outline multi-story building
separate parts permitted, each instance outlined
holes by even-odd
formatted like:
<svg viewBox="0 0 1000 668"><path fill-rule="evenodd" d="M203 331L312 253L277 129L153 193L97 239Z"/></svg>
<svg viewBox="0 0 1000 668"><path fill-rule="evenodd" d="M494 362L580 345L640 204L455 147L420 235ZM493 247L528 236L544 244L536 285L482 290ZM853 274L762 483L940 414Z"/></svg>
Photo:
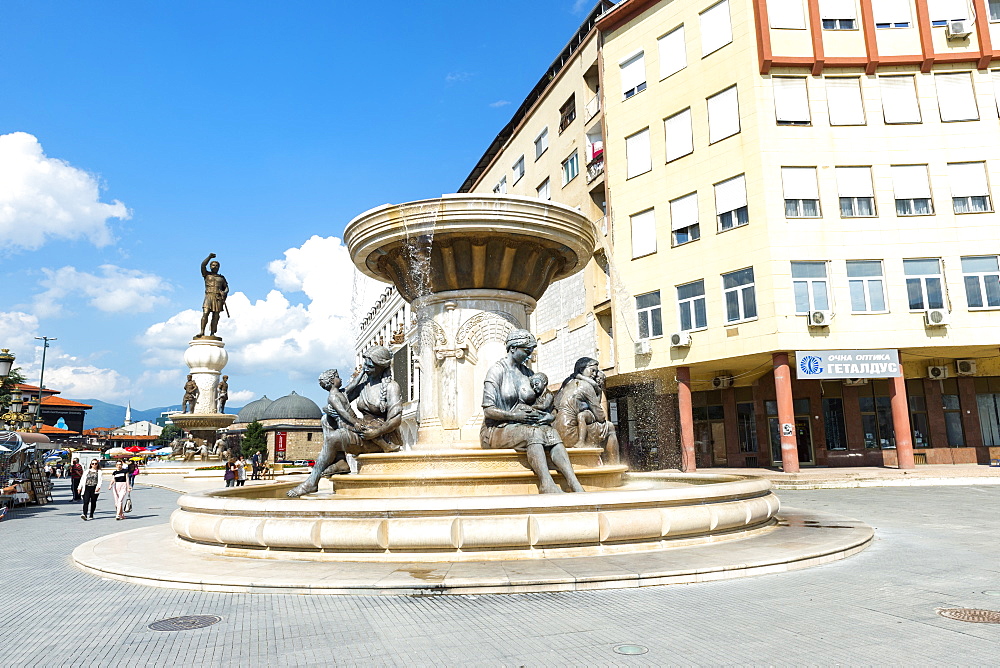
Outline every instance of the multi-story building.
<svg viewBox="0 0 1000 668"><path fill-rule="evenodd" d="M994 93L993 41L1000 40L1000 2L953 0L624 0L610 9L599 5L594 36L600 97L610 287L613 372L608 380L625 452L635 462L656 447L660 464L679 462L683 467L844 465L985 462L1000 455L1000 247L991 184L1000 183L1000 87ZM543 118L539 95L485 168L480 183L501 182L500 168L512 166ZM835 355L855 355L851 368Z"/></svg>
<svg viewBox="0 0 1000 668"><path fill-rule="evenodd" d="M598 358L606 370L613 367L608 266L606 247L604 151L599 63L599 35L595 25L601 14L613 8L613 2L600 1L495 139L460 188L460 192L477 192L516 195L552 200L575 207L594 221L600 241L594 258L582 272L552 284L539 301L530 324L538 338L537 367L549 375L550 383L557 383L572 372L574 362L582 356Z"/></svg>

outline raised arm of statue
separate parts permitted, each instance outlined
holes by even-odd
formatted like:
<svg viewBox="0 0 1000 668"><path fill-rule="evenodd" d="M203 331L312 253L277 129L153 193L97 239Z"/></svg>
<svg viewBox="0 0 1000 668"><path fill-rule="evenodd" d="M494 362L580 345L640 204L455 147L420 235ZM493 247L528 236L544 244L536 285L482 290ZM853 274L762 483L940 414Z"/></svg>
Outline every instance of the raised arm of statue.
<svg viewBox="0 0 1000 668"><path fill-rule="evenodd" d="M201 264L201 272L203 277L209 275L208 266L209 262L216 257L216 253L210 253L203 261Z"/></svg>

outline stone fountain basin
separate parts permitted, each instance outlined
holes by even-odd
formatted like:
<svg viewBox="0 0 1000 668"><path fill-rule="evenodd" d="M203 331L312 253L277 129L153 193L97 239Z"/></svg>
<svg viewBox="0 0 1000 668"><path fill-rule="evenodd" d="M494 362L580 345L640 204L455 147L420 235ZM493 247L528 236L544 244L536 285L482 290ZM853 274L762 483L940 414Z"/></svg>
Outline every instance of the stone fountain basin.
<svg viewBox="0 0 1000 668"><path fill-rule="evenodd" d="M549 284L582 269L591 258L597 239L593 223L578 211L567 206L534 198L476 194L454 194L396 205L383 205L360 214L345 227L344 239L355 265L364 273L379 280L394 283L402 296L409 302L424 294L458 290L479 289L508 290L539 298Z"/></svg>
<svg viewBox="0 0 1000 668"><path fill-rule="evenodd" d="M766 479L735 475L656 473L629 478L624 489L570 494L399 498L280 498L294 483L226 489L182 496L170 522L181 546L191 550L218 555L272 559L297 559L317 561L478 561L607 555L657 550L740 538L772 529L780 503Z"/></svg>

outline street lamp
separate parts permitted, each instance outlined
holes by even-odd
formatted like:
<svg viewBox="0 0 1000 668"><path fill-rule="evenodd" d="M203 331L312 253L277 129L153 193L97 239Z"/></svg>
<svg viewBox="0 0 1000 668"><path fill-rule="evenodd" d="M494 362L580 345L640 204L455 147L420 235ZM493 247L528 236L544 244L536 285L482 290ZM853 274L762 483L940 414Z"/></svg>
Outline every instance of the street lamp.
<svg viewBox="0 0 1000 668"><path fill-rule="evenodd" d="M3 348L5 349L0 349L0 378L5 378L9 375L15 359L15 354L10 353L9 349Z"/></svg>
<svg viewBox="0 0 1000 668"><path fill-rule="evenodd" d="M43 341L43 354L41 364L37 410L36 422L41 424L41 404L43 399L44 383L44 376L46 356L46 352L50 341L54 341L58 338L43 336L36 336L35 339Z"/></svg>

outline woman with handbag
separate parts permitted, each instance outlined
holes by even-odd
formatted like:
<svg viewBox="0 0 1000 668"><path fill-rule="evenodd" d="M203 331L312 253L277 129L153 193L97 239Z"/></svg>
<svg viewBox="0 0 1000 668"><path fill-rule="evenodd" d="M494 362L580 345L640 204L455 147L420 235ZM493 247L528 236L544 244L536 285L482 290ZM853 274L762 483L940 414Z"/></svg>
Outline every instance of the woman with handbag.
<svg viewBox="0 0 1000 668"><path fill-rule="evenodd" d="M93 459L90 464L87 471L80 478L76 491L81 495L83 503L83 508L81 518L86 521L89 519L94 519L94 513L96 508L96 504L100 490L103 485L103 474L100 468L100 461L97 459Z"/></svg>
<svg viewBox="0 0 1000 668"><path fill-rule="evenodd" d="M116 511L116 519L121 520L125 519L125 512L124 508L127 498L129 498L131 489L128 479L128 473L125 469L120 459L116 464L115 470L112 474L112 481L109 488L113 493Z"/></svg>
<svg viewBox="0 0 1000 668"><path fill-rule="evenodd" d="M227 462L225 466L224 480L225 480L226 487L231 487L235 485L237 474L235 469L235 465L231 462Z"/></svg>

